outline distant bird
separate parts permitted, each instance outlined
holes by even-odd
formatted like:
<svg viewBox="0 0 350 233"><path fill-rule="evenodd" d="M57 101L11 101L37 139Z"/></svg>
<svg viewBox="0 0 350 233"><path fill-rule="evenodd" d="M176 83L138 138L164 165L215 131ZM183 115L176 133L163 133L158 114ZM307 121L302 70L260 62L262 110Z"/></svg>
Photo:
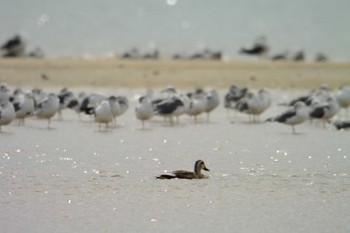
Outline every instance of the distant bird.
<svg viewBox="0 0 350 233"><path fill-rule="evenodd" d="M8 101L0 104L0 132L2 131L1 127L9 124L14 120L16 115L15 114L15 110L12 104Z"/></svg>
<svg viewBox="0 0 350 233"><path fill-rule="evenodd" d="M263 36L259 37L258 37L256 41L252 47L247 49L248 48L241 48L240 53L243 54L257 56L264 56L269 50L269 49L266 42L266 38Z"/></svg>
<svg viewBox="0 0 350 233"><path fill-rule="evenodd" d="M175 179L173 178L182 179L204 179L209 177L201 173L202 170L209 171L210 171L205 165L204 161L202 160L197 160L195 163L194 168L194 172L187 171L183 170L179 170L173 171L169 173L164 173L157 177L157 179Z"/></svg>
<svg viewBox="0 0 350 233"><path fill-rule="evenodd" d="M289 55L288 51L285 51L285 52L278 54L273 55L271 58L272 61L278 61L287 60L288 58L288 53Z"/></svg>
<svg viewBox="0 0 350 233"><path fill-rule="evenodd" d="M159 56L159 51L157 50L155 50L152 52L147 53L142 56L143 59L158 59L160 55Z"/></svg>
<svg viewBox="0 0 350 233"><path fill-rule="evenodd" d="M26 47L25 43L22 38L18 35L16 35L12 38L11 38L1 46L1 50L5 51L6 52L2 55L5 57L17 57L22 56L24 55L25 47Z"/></svg>
<svg viewBox="0 0 350 233"><path fill-rule="evenodd" d="M37 104L36 109L34 113L38 118L47 119L48 121L48 128L50 128L51 120L52 117L58 112L59 108L59 100L57 96L55 94L51 93L46 97L48 98L43 101Z"/></svg>
<svg viewBox="0 0 350 233"><path fill-rule="evenodd" d="M25 121L25 117L26 118L33 115L34 114L35 106L34 99L31 93L25 93L17 101L13 103L15 110L16 114L16 118L18 121L19 125L24 125Z"/></svg>
<svg viewBox="0 0 350 233"><path fill-rule="evenodd" d="M109 123L111 123L112 122L114 117L112 112L111 109L110 104L108 100L103 100L96 108L94 112L95 118L95 122L97 122L99 126L99 131L101 131L101 124L105 124L106 126L106 131L107 131Z"/></svg>
<svg viewBox="0 0 350 233"><path fill-rule="evenodd" d="M320 52L321 53L316 54L315 59L316 62L324 62L328 61L328 57L324 54Z"/></svg>
<svg viewBox="0 0 350 233"><path fill-rule="evenodd" d="M48 81L50 79L46 74L42 73L41 75L41 79L45 81Z"/></svg>
<svg viewBox="0 0 350 233"><path fill-rule="evenodd" d="M154 114L153 107L151 102L149 98L145 97L141 97L139 98L139 102L137 105L135 109L136 118L142 122L142 129L146 128L145 127L145 121L149 120Z"/></svg>
<svg viewBox="0 0 350 233"><path fill-rule="evenodd" d="M222 52L220 51L214 51L214 52L207 48L200 52L196 53L190 56L189 55L189 59L193 60L197 59L210 60L221 60L222 58Z"/></svg>
<svg viewBox="0 0 350 233"><path fill-rule="evenodd" d="M313 119L318 119L322 121L323 123L323 127L325 127L326 122L336 115L339 112L340 108L338 103L335 98L331 97L329 97L325 103L318 104L317 103L315 107L314 105L310 113L310 117Z"/></svg>
<svg viewBox="0 0 350 233"><path fill-rule="evenodd" d="M283 123L284 124L291 125L293 134L295 134L295 125L300 124L304 122L308 119L309 115L309 111L305 103L301 102L298 102L294 104L293 108L275 117L268 119L267 121Z"/></svg>
<svg viewBox="0 0 350 233"><path fill-rule="evenodd" d="M296 53L293 57L292 60L295 61L304 61L305 59L304 51L302 50L301 50L297 52Z"/></svg>
<svg viewBox="0 0 350 233"><path fill-rule="evenodd" d="M124 59L137 59L141 57L141 56L137 48L133 48L129 51L131 52L126 52L121 55L120 57Z"/></svg>

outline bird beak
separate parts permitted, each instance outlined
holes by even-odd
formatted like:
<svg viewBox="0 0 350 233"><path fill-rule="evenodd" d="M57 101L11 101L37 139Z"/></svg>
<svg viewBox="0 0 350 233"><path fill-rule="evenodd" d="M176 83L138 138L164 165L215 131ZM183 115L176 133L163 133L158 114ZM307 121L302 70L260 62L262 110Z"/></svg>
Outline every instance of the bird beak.
<svg viewBox="0 0 350 233"><path fill-rule="evenodd" d="M211 171L206 167L204 167L203 170L207 171Z"/></svg>

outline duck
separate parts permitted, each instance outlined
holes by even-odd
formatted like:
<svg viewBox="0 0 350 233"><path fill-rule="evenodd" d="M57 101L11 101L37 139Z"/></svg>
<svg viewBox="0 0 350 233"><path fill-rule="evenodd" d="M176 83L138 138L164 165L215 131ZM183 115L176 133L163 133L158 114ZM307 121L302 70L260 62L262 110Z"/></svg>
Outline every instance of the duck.
<svg viewBox="0 0 350 233"><path fill-rule="evenodd" d="M164 173L159 176L155 177L158 179L205 179L209 177L201 173L202 170L209 171L210 171L206 166L203 160L197 160L195 163L194 168L194 172L187 171L183 170L179 170L173 171L169 173Z"/></svg>

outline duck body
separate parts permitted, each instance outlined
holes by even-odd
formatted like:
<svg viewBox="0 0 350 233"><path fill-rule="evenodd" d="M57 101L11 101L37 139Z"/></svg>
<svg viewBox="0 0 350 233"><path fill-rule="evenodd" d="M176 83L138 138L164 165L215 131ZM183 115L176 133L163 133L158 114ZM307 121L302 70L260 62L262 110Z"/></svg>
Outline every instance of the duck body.
<svg viewBox="0 0 350 233"><path fill-rule="evenodd" d="M203 170L208 171L210 171L205 165L203 160L197 160L194 166L194 172L192 172L184 170L179 170L173 171L169 173L164 173L157 177L157 179L202 179L209 178L200 172Z"/></svg>

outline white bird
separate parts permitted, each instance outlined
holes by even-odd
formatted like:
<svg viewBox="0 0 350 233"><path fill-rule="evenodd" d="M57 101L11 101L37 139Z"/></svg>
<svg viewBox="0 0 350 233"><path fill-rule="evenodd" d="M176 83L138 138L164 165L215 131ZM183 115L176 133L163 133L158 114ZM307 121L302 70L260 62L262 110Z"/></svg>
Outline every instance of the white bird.
<svg viewBox="0 0 350 233"><path fill-rule="evenodd" d="M18 119L19 126L20 125L24 125L25 119L25 118L30 116L33 115L35 107L34 99L31 93L25 93L23 96L19 97L18 98L18 102L13 103L15 109L16 115L16 119Z"/></svg>
<svg viewBox="0 0 350 233"><path fill-rule="evenodd" d="M1 131L1 126L10 124L15 118L15 110L12 104L8 101L6 102L0 103L0 133Z"/></svg>
<svg viewBox="0 0 350 233"><path fill-rule="evenodd" d="M141 97L139 98L139 102L137 105L135 109L136 118L140 120L142 123L142 129L144 129L144 125L145 121L149 120L154 115L153 108L152 104L149 98L145 97Z"/></svg>
<svg viewBox="0 0 350 233"><path fill-rule="evenodd" d="M50 128L51 118L58 112L59 106L59 100L57 96L55 94L51 93L50 92L47 99L37 105L37 109L35 111L34 116L35 114L38 118L47 119L48 121L48 128Z"/></svg>
<svg viewBox="0 0 350 233"><path fill-rule="evenodd" d="M300 124L304 122L308 119L309 115L309 110L305 103L301 102L296 102L293 107L293 108L275 117L269 119L266 121L274 121L292 126L292 131L294 135L295 133L295 125Z"/></svg>
<svg viewBox="0 0 350 233"><path fill-rule="evenodd" d="M198 95L190 96L190 101L189 106L186 113L189 115L194 117L194 123L197 124L198 122L197 117L202 113L205 111L207 102L206 97L205 95L202 94Z"/></svg>
<svg viewBox="0 0 350 233"><path fill-rule="evenodd" d="M260 89L257 94L252 93L248 93L248 95L240 101L237 105L238 110L249 115L253 115L253 122L257 122L259 117L271 104L271 98L269 92L263 89Z"/></svg>
<svg viewBox="0 0 350 233"><path fill-rule="evenodd" d="M323 121L323 127L325 127L325 123L333 117L339 112L340 108L338 102L335 98L331 97L329 97L325 103L318 105L314 107L313 108L310 113L310 117L313 119L318 119Z"/></svg>
<svg viewBox="0 0 350 233"><path fill-rule="evenodd" d="M341 108L344 108L346 112L346 116L348 115L348 111L350 104L350 87L348 86L344 86L340 87L336 94L336 97L339 104Z"/></svg>
<svg viewBox="0 0 350 233"><path fill-rule="evenodd" d="M204 110L207 114L207 122L211 121L210 120L210 112L217 108L219 106L220 102L219 96L217 91L216 90L212 90L207 94L206 99L206 103L205 110Z"/></svg>
<svg viewBox="0 0 350 233"><path fill-rule="evenodd" d="M110 104L108 100L103 100L95 109L94 113L95 115L95 122L97 122L99 126L99 132L101 129L101 124L105 124L106 126L106 132L108 128L108 124L113 121L114 116L111 110Z"/></svg>

